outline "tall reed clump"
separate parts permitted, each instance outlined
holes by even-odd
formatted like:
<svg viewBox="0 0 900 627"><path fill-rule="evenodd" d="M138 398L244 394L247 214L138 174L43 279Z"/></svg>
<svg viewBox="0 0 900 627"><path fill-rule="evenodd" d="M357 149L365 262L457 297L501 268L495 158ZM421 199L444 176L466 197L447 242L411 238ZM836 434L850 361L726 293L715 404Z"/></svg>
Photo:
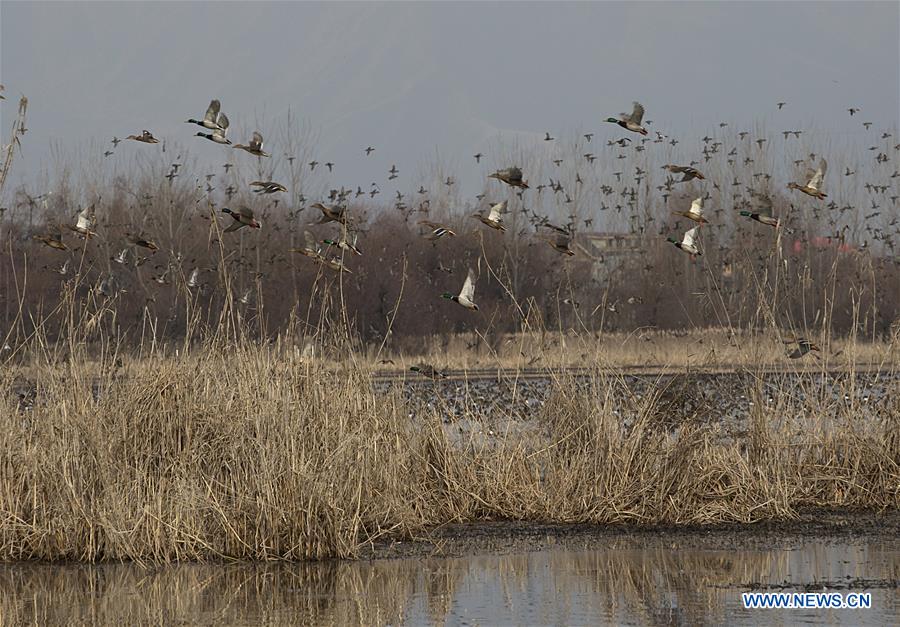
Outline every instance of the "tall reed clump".
<svg viewBox="0 0 900 627"><path fill-rule="evenodd" d="M862 420L852 402L832 401L813 382L805 395L791 394L768 404L762 397L742 437L736 437L712 405L682 411L655 392L638 399L622 380L597 372L587 382L558 378L543 411L527 430L461 435L455 425L444 425L439 401L429 412L417 413L396 393L374 393L367 372L350 368L331 370L296 359L281 347L237 341L228 345L209 342L186 355L127 361L88 378L66 364L45 367L32 409L23 410L6 397L0 419L5 436L0 447L0 559L102 560L309 559L355 556L365 544L379 539L407 537L436 524L494 519L649 524L704 524L790 518L807 505L874 508L900 507L900 417L895 396L886 397L891 406Z"/></svg>
<svg viewBox="0 0 900 627"><path fill-rule="evenodd" d="M22 414L8 401L3 409L2 428L10 435L0 446L0 554L5 559L146 559L154 561L230 557L253 559L347 557L362 543L388 531L407 531L422 524L421 495L413 482L417 460L407 448L411 426L394 398L366 394L358 374L336 375L292 361L274 360L271 350L234 345L227 350L208 348L188 357L142 361L98 380L74 377L64 368L46 370L40 381L34 409Z"/></svg>

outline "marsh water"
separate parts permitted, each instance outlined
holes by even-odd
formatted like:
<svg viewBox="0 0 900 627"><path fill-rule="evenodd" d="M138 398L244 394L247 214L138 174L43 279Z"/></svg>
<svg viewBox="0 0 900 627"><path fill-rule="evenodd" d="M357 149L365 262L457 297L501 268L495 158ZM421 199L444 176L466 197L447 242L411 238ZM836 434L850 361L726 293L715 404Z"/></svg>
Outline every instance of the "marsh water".
<svg viewBox="0 0 900 627"><path fill-rule="evenodd" d="M896 625L900 614L900 558L894 541L833 542L807 539L772 550L705 550L663 540L647 543L611 539L607 546L587 549L552 548L516 554L392 559L292 564L217 564L176 566L12 564L0 565L0 623L7 624L234 624L247 625L316 624L576 625L597 624L636 625L807 624ZM742 591L824 591L872 593L871 610L744 610L741 603Z"/></svg>

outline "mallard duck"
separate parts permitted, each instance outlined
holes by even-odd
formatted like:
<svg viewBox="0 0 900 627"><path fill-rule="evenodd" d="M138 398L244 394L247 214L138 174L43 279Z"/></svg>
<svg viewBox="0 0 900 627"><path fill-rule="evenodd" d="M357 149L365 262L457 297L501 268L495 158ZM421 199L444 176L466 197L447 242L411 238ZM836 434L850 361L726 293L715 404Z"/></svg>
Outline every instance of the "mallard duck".
<svg viewBox="0 0 900 627"><path fill-rule="evenodd" d="M679 182L687 182L695 179L705 180L704 175L696 169L690 166L681 166L668 164L662 168L674 174L683 174L682 178Z"/></svg>
<svg viewBox="0 0 900 627"><path fill-rule="evenodd" d="M198 120L191 118L185 122L196 124L208 129L215 130L222 130L217 121L220 110L220 101L217 99L212 99L202 120Z"/></svg>
<svg viewBox="0 0 900 627"><path fill-rule="evenodd" d="M309 231L305 231L304 233L306 245L302 248L294 248L290 249L290 252L299 253L319 261L322 257L321 252L321 247Z"/></svg>
<svg viewBox="0 0 900 627"><path fill-rule="evenodd" d="M257 131L253 131L251 140L248 145L236 144L232 147L236 149L241 149L249 153L259 157L270 157L270 154L262 150L263 144L263 136Z"/></svg>
<svg viewBox="0 0 900 627"><path fill-rule="evenodd" d="M474 273L470 267L465 281L459 294L457 295L445 292L440 297L454 301L465 308L478 311L478 307L474 300Z"/></svg>
<svg viewBox="0 0 900 627"><path fill-rule="evenodd" d="M568 256L574 256L575 252L570 248L571 244L571 236L567 233L556 233L555 235L546 237L544 238L554 250Z"/></svg>
<svg viewBox="0 0 900 627"><path fill-rule="evenodd" d="M94 205L81 211L78 214L77 220L75 225L66 225L72 230L82 235L87 238L93 237L96 233L92 231L96 223L96 218L94 214Z"/></svg>
<svg viewBox="0 0 900 627"><path fill-rule="evenodd" d="M227 233L235 231L246 226L257 229L261 228L261 223L255 219L252 209L244 206L239 208L237 212L226 207L222 208L221 212L231 215L235 222L223 231Z"/></svg>
<svg viewBox="0 0 900 627"><path fill-rule="evenodd" d="M133 245L149 249L155 253L159 248L157 244L151 240L146 238L142 235L137 235L126 232L126 239Z"/></svg>
<svg viewBox="0 0 900 627"><path fill-rule="evenodd" d="M447 375L439 371L430 364L422 364L420 365L415 365L410 367L410 371L415 372L425 377L432 379L445 379Z"/></svg>
<svg viewBox="0 0 900 627"><path fill-rule="evenodd" d="M789 182L787 186L790 189L795 189L818 199L823 199L828 196L821 191L827 169L827 164L826 159L822 158L818 167L807 184L802 186L794 182Z"/></svg>
<svg viewBox="0 0 900 627"><path fill-rule="evenodd" d="M784 344L797 344L797 348L787 354L788 358L795 359L801 358L811 351L821 352L820 348L809 340L805 338L799 338L795 339L782 340Z"/></svg>
<svg viewBox="0 0 900 627"><path fill-rule="evenodd" d="M772 226L777 228L780 224L780 220L773 216L773 204L771 198L765 193L756 195L759 199L759 212L747 211L740 211L740 215L754 220L766 225Z"/></svg>
<svg viewBox="0 0 900 627"><path fill-rule="evenodd" d="M220 113L217 120L217 128L214 128L212 133L210 134L198 132L194 135L202 137L219 144L229 145L233 142L225 137L229 126L229 120L225 113Z"/></svg>
<svg viewBox="0 0 900 627"><path fill-rule="evenodd" d="M422 236L429 241L435 241L446 235L452 236L456 236L456 233L450 229L447 225L427 220L422 220L417 223L426 227L431 230L427 232Z"/></svg>
<svg viewBox="0 0 900 627"><path fill-rule="evenodd" d="M526 181L523 180L523 172L517 167L512 167L498 171L488 175L488 178L493 178L501 181L513 187L524 189L528 189L529 187Z"/></svg>
<svg viewBox="0 0 900 627"><path fill-rule="evenodd" d="M686 211L673 211L672 214L681 216L687 218L700 224L706 224L709 222L703 216L703 204L704 200L703 197L698 197L692 201L690 209Z"/></svg>
<svg viewBox="0 0 900 627"><path fill-rule="evenodd" d="M253 190L258 193L270 194L280 192L286 192L287 188L282 184L272 181L253 181L249 185L258 189Z"/></svg>
<svg viewBox="0 0 900 627"><path fill-rule="evenodd" d="M67 275L69 271L70 265L70 259L66 259L62 266L53 268L52 269L54 272L63 276ZM48 266L44 266L45 270Z"/></svg>
<svg viewBox="0 0 900 627"><path fill-rule="evenodd" d="M310 205L311 207L319 209L323 214L319 221L312 224L324 224L333 221L338 222L345 225L347 221L346 211L346 207L338 204L330 205L326 205L320 202Z"/></svg>
<svg viewBox="0 0 900 627"><path fill-rule="evenodd" d="M479 220L486 225L501 232L505 232L506 230L502 223L502 214L505 210L507 206L507 201L503 201L492 206L487 216L480 212L471 216Z"/></svg>
<svg viewBox="0 0 900 627"><path fill-rule="evenodd" d="M151 132L147 130L143 130L141 135L129 135L126 139L138 141L140 142L154 144L159 143L159 140L154 137Z"/></svg>
<svg viewBox="0 0 900 627"><path fill-rule="evenodd" d="M694 256L701 256L702 253L699 250L696 244L696 237L700 226L694 227L685 233L682 242L670 237L666 240L672 243L678 248Z"/></svg>
<svg viewBox="0 0 900 627"><path fill-rule="evenodd" d="M646 136L648 132L641 124L644 113L644 108L638 101L633 101L633 110L631 114L621 113L619 119L611 117L606 119L606 122L615 123L624 128L633 132L639 133Z"/></svg>
<svg viewBox="0 0 900 627"><path fill-rule="evenodd" d="M121 265L126 265L128 261L128 249L124 248L111 258L111 262L112 261Z"/></svg>
<svg viewBox="0 0 900 627"><path fill-rule="evenodd" d="M46 234L37 234L32 236L34 240L38 241L51 248L58 250L64 251L68 250L68 246L62 241L62 236L61 232L52 231Z"/></svg>
<svg viewBox="0 0 900 627"><path fill-rule="evenodd" d="M352 243L344 239L337 241L326 239L322 240L323 243L331 246L335 246L339 248L350 252L358 256L362 256L362 252L356 247L357 236L355 235Z"/></svg>
<svg viewBox="0 0 900 627"><path fill-rule="evenodd" d="M318 259L319 262L333 270L340 272L344 272L352 274L351 270L345 266L342 260L336 257L327 258L321 255Z"/></svg>
<svg viewBox="0 0 900 627"><path fill-rule="evenodd" d="M125 292L126 290L120 288L118 281L114 275L110 274L110 275L102 279L97 287L97 291L106 298L113 298L120 292Z"/></svg>
<svg viewBox="0 0 900 627"><path fill-rule="evenodd" d="M169 279L170 267L167 267L162 274L158 275L152 277L152 280L160 285L169 285L170 283Z"/></svg>

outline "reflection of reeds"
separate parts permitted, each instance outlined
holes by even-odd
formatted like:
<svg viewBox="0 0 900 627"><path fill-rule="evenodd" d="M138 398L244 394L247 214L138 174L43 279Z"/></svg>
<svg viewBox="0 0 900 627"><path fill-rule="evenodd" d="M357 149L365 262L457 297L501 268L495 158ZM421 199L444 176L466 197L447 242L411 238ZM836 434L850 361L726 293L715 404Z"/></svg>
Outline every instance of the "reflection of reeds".
<svg viewBox="0 0 900 627"><path fill-rule="evenodd" d="M876 544L864 547L816 544L768 551L672 549L665 540L646 538L616 542L616 546L591 550L556 550L514 555L443 559L237 565L233 564L179 565L147 569L132 565L105 565L99 566L9 565L0 567L0 613L9 624L143 624L208 623L225 624L397 624L403 621L443 623L453 607L481 614L483 621L561 623L723 624L739 604L739 592L753 586L845 581L844 574L891 581L900 566L896 555L885 553ZM890 605L880 604L881 611L890 613Z"/></svg>

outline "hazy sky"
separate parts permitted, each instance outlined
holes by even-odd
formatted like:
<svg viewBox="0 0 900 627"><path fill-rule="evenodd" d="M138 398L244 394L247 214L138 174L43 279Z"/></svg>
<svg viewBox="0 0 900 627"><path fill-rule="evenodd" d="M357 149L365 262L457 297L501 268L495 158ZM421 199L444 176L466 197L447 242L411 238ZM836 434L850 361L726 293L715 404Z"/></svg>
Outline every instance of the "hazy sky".
<svg viewBox="0 0 900 627"><path fill-rule="evenodd" d="M592 130L602 137L616 135L602 119L628 109L632 100L642 100L655 127L674 134L714 128L717 122L764 123L771 129L816 127L838 135L861 134L858 117L850 120L845 110L851 105L883 127L897 126L900 95L900 3L835 2L559 3L365 3L13 2L0 2L0 81L6 85L1 131L4 144L20 92L30 99L25 159L17 163L12 182L48 166L52 141L63 149L150 129L158 136L188 145L199 158L220 165L226 149L191 135L199 128L182 122L202 115L211 97L219 97L233 124L229 136L238 143L255 127L263 132L289 108L315 131L317 159L336 161L335 182L368 184L395 162L406 175L437 154L465 177L481 177L471 156L502 137L531 142L547 131L558 134ZM361 151L369 144L378 150L367 160ZM146 147L124 143L119 153ZM274 137L267 149L279 153ZM780 113L776 101L789 102Z"/></svg>

